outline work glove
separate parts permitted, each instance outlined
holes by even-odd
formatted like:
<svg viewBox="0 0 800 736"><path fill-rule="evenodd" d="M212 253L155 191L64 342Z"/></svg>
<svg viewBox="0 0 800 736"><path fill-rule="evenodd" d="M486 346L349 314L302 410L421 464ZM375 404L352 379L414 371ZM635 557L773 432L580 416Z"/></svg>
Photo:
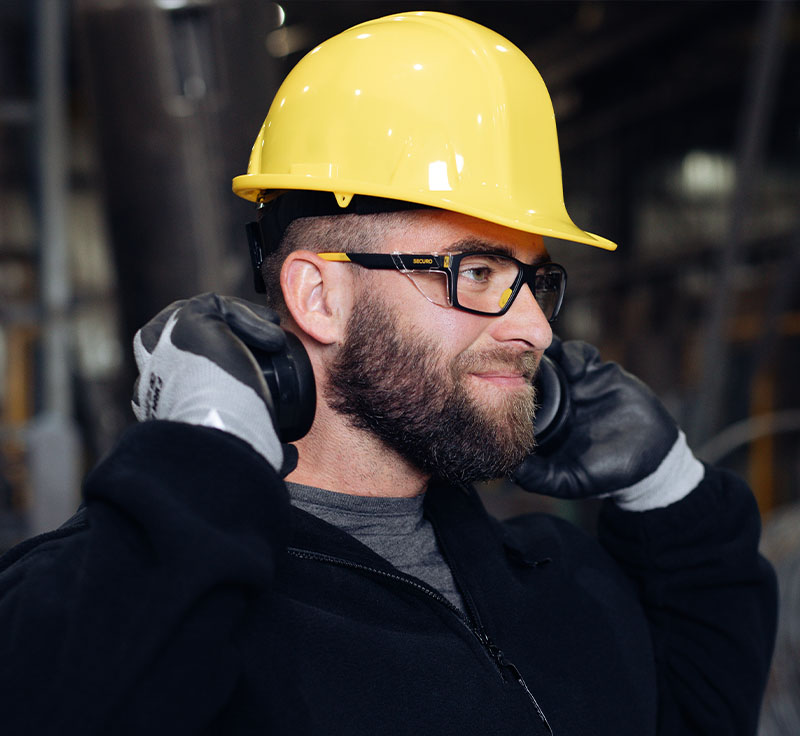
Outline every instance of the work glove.
<svg viewBox="0 0 800 736"><path fill-rule="evenodd" d="M601 361L598 350L589 344L578 341L562 342L556 336L546 354L563 370L571 398L572 415L558 444L543 455L535 451L525 459L512 475L512 479L527 491L570 499L609 495L621 508L633 511L642 511L666 506L681 499L700 483L705 470L688 447L685 436L657 397L646 385L614 363Z"/></svg>
<svg viewBox="0 0 800 736"><path fill-rule="evenodd" d="M261 370L248 345L270 353L285 349L286 335L278 325L278 315L270 309L236 298L208 293L169 305L135 334L134 351L140 374L136 381L132 403L137 420L160 419L218 428L244 439L279 472L288 473L296 465L297 455L293 447L281 445L273 421L274 414L271 396Z"/></svg>

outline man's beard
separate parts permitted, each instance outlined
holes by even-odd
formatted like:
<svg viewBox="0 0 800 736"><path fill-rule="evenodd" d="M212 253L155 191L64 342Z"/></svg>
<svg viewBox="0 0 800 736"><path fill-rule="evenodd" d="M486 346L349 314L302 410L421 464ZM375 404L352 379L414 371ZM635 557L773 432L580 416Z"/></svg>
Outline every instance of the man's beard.
<svg viewBox="0 0 800 736"><path fill-rule="evenodd" d="M442 365L439 348L433 342L405 334L395 317L384 304L372 301L354 312L348 323L345 339L329 370L326 398L333 409L348 417L351 425L370 432L420 470L450 481L467 482L497 478L511 473L534 447L533 419L535 406L535 393L532 385L511 391L493 405L480 405L470 397L468 373L495 370L520 372L530 383L538 365L536 355L499 348L493 351L461 353L447 365Z"/></svg>

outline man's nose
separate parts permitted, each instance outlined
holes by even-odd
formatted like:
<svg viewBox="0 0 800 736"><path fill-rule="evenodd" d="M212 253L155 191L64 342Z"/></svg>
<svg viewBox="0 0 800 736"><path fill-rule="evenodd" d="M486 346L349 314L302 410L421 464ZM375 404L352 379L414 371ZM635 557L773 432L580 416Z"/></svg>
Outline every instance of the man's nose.
<svg viewBox="0 0 800 736"><path fill-rule="evenodd" d="M523 342L528 344L524 349L544 350L549 346L552 340L552 329L548 320L534 297L529 285L525 283L521 288L510 308L505 314L494 319L491 334L494 339L501 342Z"/></svg>

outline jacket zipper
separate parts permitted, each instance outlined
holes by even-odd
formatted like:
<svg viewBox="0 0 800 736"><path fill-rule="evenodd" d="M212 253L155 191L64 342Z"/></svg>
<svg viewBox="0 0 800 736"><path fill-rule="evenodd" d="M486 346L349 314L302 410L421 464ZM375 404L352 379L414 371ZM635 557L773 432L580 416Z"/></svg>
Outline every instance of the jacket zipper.
<svg viewBox="0 0 800 736"><path fill-rule="evenodd" d="M433 589L421 584L410 578L334 556L292 547L288 547L287 552L296 558L323 562L379 576L413 588L447 607L479 642L489 658L497 669L501 679L505 680L503 670L509 671L528 697L549 735L555 735L546 717L533 694L528 687L517 667L505 658L504 654L491 640L480 623L471 600L467 601L471 613L478 625L473 625L462 612L445 597Z"/></svg>

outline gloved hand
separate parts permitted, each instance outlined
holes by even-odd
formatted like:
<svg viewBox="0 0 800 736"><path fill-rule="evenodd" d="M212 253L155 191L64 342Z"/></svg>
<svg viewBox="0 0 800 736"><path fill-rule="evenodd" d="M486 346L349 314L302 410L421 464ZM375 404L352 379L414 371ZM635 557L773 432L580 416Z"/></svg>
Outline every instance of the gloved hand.
<svg viewBox="0 0 800 736"><path fill-rule="evenodd" d="M562 342L556 337L547 353L565 374L572 401L572 417L562 442L546 456L539 456L535 451L525 459L513 474L512 479L528 491L570 499L594 496L611 496L623 509L639 511L666 506L684 497L703 479L704 468L691 452L683 434L658 398L646 385L614 363L600 361L598 349L581 341Z"/></svg>
<svg viewBox="0 0 800 736"><path fill-rule="evenodd" d="M140 374L134 387L133 410L137 420L161 419L213 427L229 432L246 441L278 471L289 472L284 464L284 451L274 427L272 398L262 373L247 344L271 353L281 351L286 343L286 335L278 325L278 315L265 307L236 298L208 293L170 304L135 334L134 351ZM296 463L296 451L292 448L287 454L292 466Z"/></svg>

